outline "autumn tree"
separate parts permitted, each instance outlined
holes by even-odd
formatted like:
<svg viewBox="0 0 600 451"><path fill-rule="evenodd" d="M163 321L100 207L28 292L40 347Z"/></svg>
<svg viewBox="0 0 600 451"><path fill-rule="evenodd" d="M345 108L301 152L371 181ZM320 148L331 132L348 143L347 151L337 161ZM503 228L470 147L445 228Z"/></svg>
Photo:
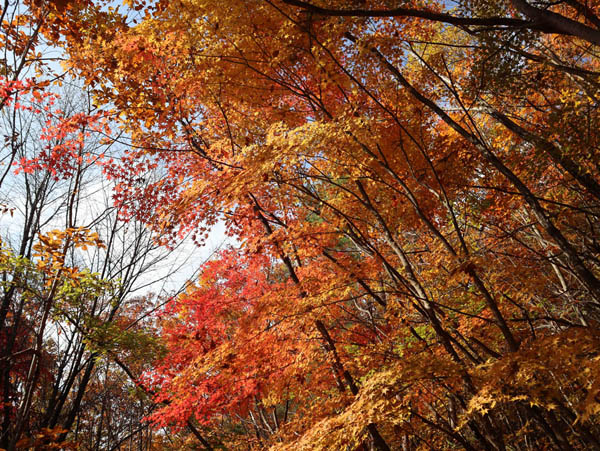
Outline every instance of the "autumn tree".
<svg viewBox="0 0 600 451"><path fill-rule="evenodd" d="M189 0L178 2L132 3L122 12L93 3L72 14L79 28L58 27L69 53L69 63L92 86L95 102L115 111L132 142L128 159L106 167L106 173L121 181L116 201L125 215L145 222L171 244L188 231L200 241L207 228L222 220L240 244L206 265L199 280L165 309L163 331L168 353L144 379L162 406L152 417L156 424L180 427L198 423L202 445L286 449L441 449L448 448L481 449L586 449L598 446L598 329L600 293L597 216L599 199L597 126L599 7L595 2L550 2L504 1L424 2L258 0L221 2ZM166 175L141 188L135 181L157 167Z"/></svg>
<svg viewBox="0 0 600 451"><path fill-rule="evenodd" d="M84 3L36 2L4 2L1 11L0 115L2 135L0 187L1 220L0 248L0 449L77 447L84 449L110 448L133 441L150 450L153 437L144 418L153 408L153 402L136 389L136 378L162 347L151 337L153 320L149 315L166 296L159 283L187 262L186 254L159 247L155 236L139 221L125 222L112 203L113 182L102 178L102 166L123 155L122 143L105 137L110 135L109 117L94 106L84 86L57 68L61 51L51 44L61 27L72 27L74 14ZM106 403L107 399L119 399L121 414L110 416L98 412L116 407ZM175 254L180 262L168 261ZM169 437L161 432L160 441Z"/></svg>

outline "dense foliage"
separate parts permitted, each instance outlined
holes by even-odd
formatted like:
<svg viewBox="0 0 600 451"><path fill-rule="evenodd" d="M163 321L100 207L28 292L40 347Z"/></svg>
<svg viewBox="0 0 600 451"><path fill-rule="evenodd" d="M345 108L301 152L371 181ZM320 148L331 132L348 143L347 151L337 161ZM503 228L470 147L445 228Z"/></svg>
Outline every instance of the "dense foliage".
<svg viewBox="0 0 600 451"><path fill-rule="evenodd" d="M189 232L199 244L213 225L224 223L234 244L203 265L200 276L161 310L159 329L164 352L140 367L139 387L154 398L152 425L193 432L179 435L181 448L195 442L208 449L594 449L600 446L600 242L599 117L600 75L600 3L594 0L539 1L233 0L193 0L145 2L132 0L124 7L88 1L32 2L29 13L41 21L45 38L66 50L66 65L88 85L98 117L111 117L130 148L123 157L101 161L104 176L117 184L114 197L121 219L145 223L163 245L174 246Z"/></svg>

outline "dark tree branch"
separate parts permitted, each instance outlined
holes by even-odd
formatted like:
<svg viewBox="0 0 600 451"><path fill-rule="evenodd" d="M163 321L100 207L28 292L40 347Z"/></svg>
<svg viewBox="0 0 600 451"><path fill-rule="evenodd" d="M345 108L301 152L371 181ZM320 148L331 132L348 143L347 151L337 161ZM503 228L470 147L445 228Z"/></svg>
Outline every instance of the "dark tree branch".
<svg viewBox="0 0 600 451"><path fill-rule="evenodd" d="M324 16L347 17L411 17L446 23L458 26L494 26L517 27L529 27L533 25L531 22L519 19L499 17L476 18L456 16L424 9L407 8L379 9L375 10L357 9L332 9L316 6L306 1L298 0L282 0L285 4L298 7L312 13Z"/></svg>
<svg viewBox="0 0 600 451"><path fill-rule="evenodd" d="M526 16L528 20L505 17L473 17L455 16L451 14L423 9L409 8L375 9L337 9L320 7L303 0L282 0L283 3L300 8L311 13L324 16L343 17L411 17L463 27L474 26L519 28L528 29L545 33L575 36L594 44L600 45L600 31L579 22L550 11L537 8L531 5L526 0L512 0L512 4L518 12ZM585 14L586 18L590 19L589 14Z"/></svg>

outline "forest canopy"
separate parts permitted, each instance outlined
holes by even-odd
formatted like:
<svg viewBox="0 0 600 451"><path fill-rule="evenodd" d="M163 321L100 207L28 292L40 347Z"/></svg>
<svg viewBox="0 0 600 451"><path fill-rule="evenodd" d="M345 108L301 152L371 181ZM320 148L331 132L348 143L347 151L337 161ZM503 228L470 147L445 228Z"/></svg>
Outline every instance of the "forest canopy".
<svg viewBox="0 0 600 451"><path fill-rule="evenodd" d="M0 363L0 449L41 448L119 449L135 439L140 449L406 450L445 449L491 450L592 449L600 448L600 113L600 3L595 0L532 1L524 0L201 0L153 1L33 0L20 5L7 0L2 10L3 51L0 104L5 125L1 183L22 176L27 190L21 240L1 238ZM214 227L224 227L231 243L211 256L179 293L134 295L136 281L149 279L148 270L188 237L201 247ZM102 180L107 206L91 222L78 205L85 179L92 186ZM64 190L60 211L63 227L47 229L49 184L60 182ZM79 83L81 100L68 109L56 105L75 94L56 92L65 77ZM46 62L47 49L59 49L65 74ZM25 115L40 123L38 139L15 118ZM3 222L13 222L14 199L2 197ZM106 413L121 403L118 421Z"/></svg>

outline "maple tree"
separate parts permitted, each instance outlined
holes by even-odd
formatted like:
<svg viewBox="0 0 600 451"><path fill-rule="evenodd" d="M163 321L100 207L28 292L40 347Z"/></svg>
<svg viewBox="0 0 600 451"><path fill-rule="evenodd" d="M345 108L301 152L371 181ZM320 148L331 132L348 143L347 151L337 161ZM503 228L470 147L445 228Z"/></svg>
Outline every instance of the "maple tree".
<svg viewBox="0 0 600 451"><path fill-rule="evenodd" d="M175 2L131 2L122 10L98 3L67 3L68 20L54 22L45 35L66 46L69 63L89 84L97 104L113 111L132 146L126 158L105 164L104 174L120 182L115 198L123 216L145 222L171 245L189 231L201 242L207 230L221 220L239 243L206 264L197 282L171 301L162 314L162 334L167 351L141 379L160 405L150 418L157 426L188 427L204 447L296 449L523 449L588 449L598 446L599 372L597 351L600 292L598 229L598 58L600 7L596 1L530 2L525 0L441 2L249 0L243 1L184 0ZM150 170L163 170L162 179L139 182Z"/></svg>
<svg viewBox="0 0 600 451"><path fill-rule="evenodd" d="M101 164L119 156L122 150L118 142L102 139L110 132L108 116L92 104L89 95L78 81L58 69L59 50L50 45L62 29L77 30L72 20L84 3L38 2L5 2L0 10L0 50L0 125L3 138L0 153L0 361L0 449L107 449L135 441L143 449L165 449L157 444L172 438L168 433L155 434L143 419L153 408L152 400L136 391L135 379L151 358L159 354L162 347L151 337L153 321L146 318L159 301L150 294L140 295L151 283L171 276L171 272L159 267L168 262L169 250L158 247L152 233L137 221L124 222L110 201L111 183L102 179ZM109 410L108 400L119 400L119 409Z"/></svg>

